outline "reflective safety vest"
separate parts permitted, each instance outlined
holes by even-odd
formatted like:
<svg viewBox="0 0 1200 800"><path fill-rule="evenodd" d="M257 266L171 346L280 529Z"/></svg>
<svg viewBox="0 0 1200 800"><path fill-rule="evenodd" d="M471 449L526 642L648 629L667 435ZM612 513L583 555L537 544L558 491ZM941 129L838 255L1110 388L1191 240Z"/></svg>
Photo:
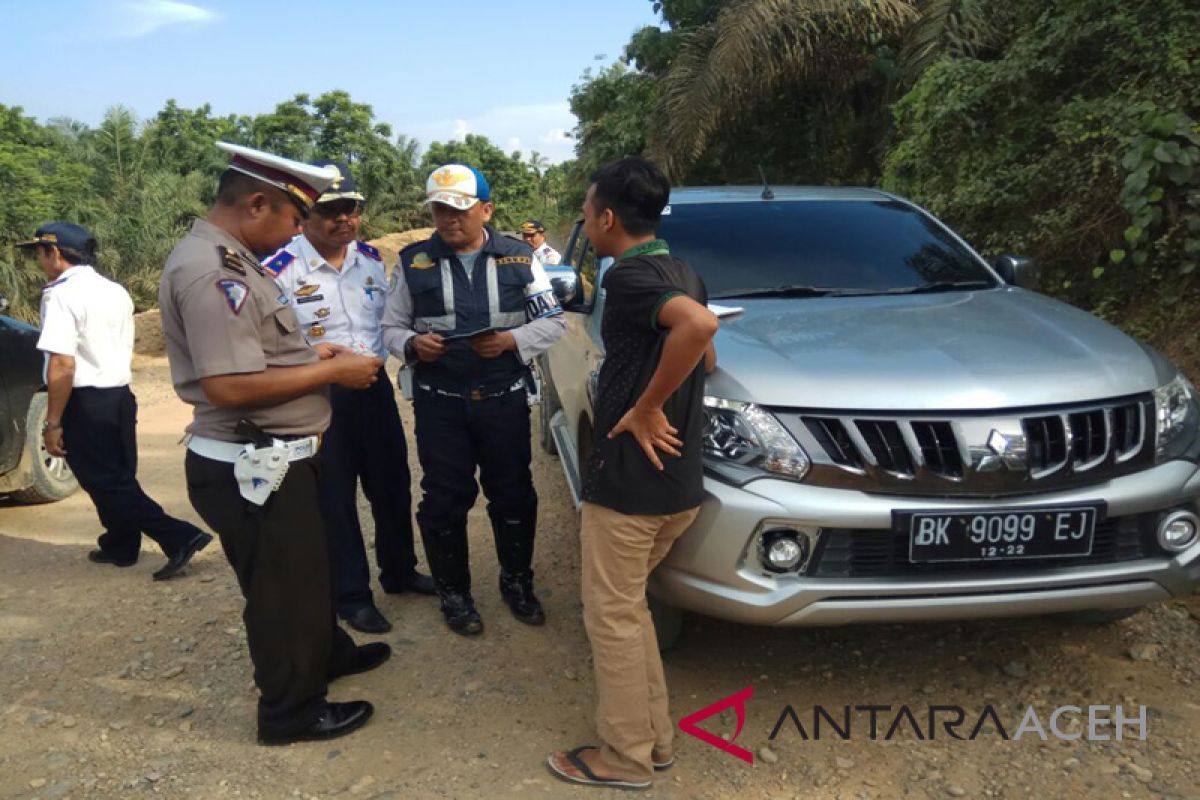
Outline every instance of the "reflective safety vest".
<svg viewBox="0 0 1200 800"><path fill-rule="evenodd" d="M409 246L400 253L399 265L413 300L413 329L436 332L446 336L464 336L490 328L512 329L540 317L560 312L548 280L540 268L535 271L532 249L526 244L501 236L488 227L488 238L477 258L470 278L456 255L436 234L432 239ZM467 338L447 341L447 352L434 363L418 362L414 377L435 387L453 391L477 388L487 389L501 386L525 375L529 369L512 350L490 360L476 356Z"/></svg>

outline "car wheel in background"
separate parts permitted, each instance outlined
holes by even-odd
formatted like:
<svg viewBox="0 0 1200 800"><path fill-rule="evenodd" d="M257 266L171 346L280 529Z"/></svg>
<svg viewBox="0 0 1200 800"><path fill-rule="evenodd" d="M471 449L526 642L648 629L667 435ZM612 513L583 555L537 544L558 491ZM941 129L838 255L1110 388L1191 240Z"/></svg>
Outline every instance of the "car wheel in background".
<svg viewBox="0 0 1200 800"><path fill-rule="evenodd" d="M26 457L30 459L29 484L26 488L13 492L12 497L21 503L45 503L60 500L74 493L80 487L64 458L53 456L46 450L41 433L43 422L46 418L47 395L42 391L33 395L27 416L26 437Z"/></svg>

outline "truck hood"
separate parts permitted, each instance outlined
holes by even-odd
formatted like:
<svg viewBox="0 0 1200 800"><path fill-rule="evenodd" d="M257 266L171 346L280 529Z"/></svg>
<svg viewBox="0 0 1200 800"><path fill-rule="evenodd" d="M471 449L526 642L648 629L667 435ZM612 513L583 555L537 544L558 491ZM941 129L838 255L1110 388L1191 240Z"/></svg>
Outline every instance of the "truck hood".
<svg viewBox="0 0 1200 800"><path fill-rule="evenodd" d="M925 295L789 299L726 299L713 302L744 309L743 313L723 319L717 338L718 370L708 378L707 394L772 406L837 410L919 411L988 410L1104 399L1152 390L1170 380L1175 370L1162 356L1105 322L1077 308L1030 291L1009 287L992 290Z"/></svg>

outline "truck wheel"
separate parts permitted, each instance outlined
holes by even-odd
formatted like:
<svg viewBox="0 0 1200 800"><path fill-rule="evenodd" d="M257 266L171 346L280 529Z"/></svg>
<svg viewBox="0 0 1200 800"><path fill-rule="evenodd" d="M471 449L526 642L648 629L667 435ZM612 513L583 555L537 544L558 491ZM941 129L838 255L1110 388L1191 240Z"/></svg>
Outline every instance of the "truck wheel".
<svg viewBox="0 0 1200 800"><path fill-rule="evenodd" d="M654 625L660 652L669 652L679 643L683 630L684 613L681 609L671 606L652 596L648 596L647 600Z"/></svg>
<svg viewBox="0 0 1200 800"><path fill-rule="evenodd" d="M542 398L539 408L539 431L541 448L548 454L552 456L558 455L557 445L554 439L551 422L554 416L561 408L560 402L552 382L549 377L549 371L543 367L545 362L538 362L538 368L541 379Z"/></svg>
<svg viewBox="0 0 1200 800"><path fill-rule="evenodd" d="M29 460L29 486L12 494L17 502L30 504L53 502L69 496L79 488L78 483L64 458L53 456L46 450L41 433L42 424L46 417L47 396L43 391L33 395L27 416L26 439L26 456Z"/></svg>

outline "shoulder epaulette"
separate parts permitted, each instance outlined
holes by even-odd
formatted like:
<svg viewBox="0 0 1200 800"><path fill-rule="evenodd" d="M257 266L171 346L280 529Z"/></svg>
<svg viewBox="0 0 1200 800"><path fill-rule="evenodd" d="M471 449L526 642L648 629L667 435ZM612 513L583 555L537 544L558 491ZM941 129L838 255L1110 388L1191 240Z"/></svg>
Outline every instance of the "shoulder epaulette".
<svg viewBox="0 0 1200 800"><path fill-rule="evenodd" d="M360 252L374 260L382 262L383 258L378 249L365 242L360 241L356 241L356 246L359 252Z"/></svg>
<svg viewBox="0 0 1200 800"><path fill-rule="evenodd" d="M278 277L295 259L295 255L285 249L282 249L274 255L265 260L263 264L264 269L274 277Z"/></svg>

